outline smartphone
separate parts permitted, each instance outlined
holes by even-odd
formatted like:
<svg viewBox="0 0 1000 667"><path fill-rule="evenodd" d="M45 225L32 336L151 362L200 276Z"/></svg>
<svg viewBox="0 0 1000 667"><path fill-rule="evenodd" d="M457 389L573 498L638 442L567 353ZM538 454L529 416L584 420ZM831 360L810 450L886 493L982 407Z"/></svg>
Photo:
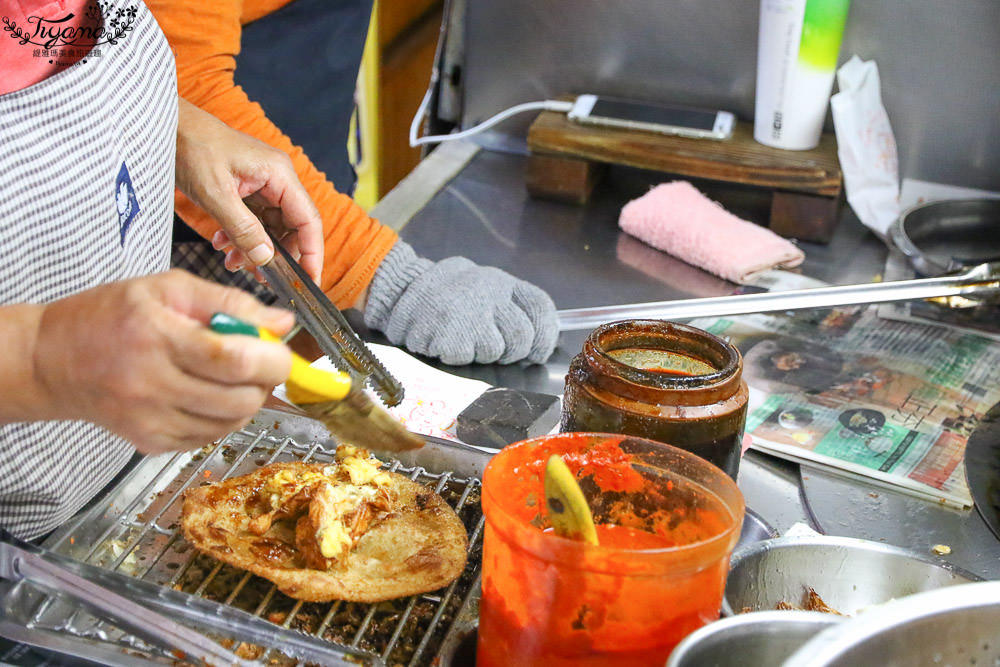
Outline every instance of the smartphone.
<svg viewBox="0 0 1000 667"><path fill-rule="evenodd" d="M695 138L726 139L732 135L735 119L733 114L725 111L663 104L585 94L577 97L568 115L569 120L583 124L598 125L633 129Z"/></svg>

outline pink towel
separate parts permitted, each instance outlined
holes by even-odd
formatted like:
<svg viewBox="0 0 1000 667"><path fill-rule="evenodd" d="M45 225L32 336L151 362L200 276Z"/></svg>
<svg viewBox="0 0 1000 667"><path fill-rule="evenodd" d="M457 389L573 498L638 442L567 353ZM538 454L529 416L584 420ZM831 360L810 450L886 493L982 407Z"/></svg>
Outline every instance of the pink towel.
<svg viewBox="0 0 1000 667"><path fill-rule="evenodd" d="M688 181L677 181L657 186L644 195L626 204L621 211L619 223L621 229L650 245L734 283L745 284L752 274L770 268L793 268L804 261L804 252L795 245L766 228L741 219L701 193Z"/></svg>

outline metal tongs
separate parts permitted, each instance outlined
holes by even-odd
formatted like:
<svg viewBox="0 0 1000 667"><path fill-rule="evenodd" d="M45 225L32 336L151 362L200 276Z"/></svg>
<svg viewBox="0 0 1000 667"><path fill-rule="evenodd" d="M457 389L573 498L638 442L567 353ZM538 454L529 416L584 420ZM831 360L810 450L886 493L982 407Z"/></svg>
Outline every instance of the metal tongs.
<svg viewBox="0 0 1000 667"><path fill-rule="evenodd" d="M688 319L814 308L818 308L922 299L964 297L1000 293L1000 261L977 265L962 271L934 278L930 278L841 286L835 286L719 297L714 297L561 310L558 314L561 331L590 329L611 321L622 319Z"/></svg>
<svg viewBox="0 0 1000 667"><path fill-rule="evenodd" d="M259 663L243 659L201 634L118 594L54 565L41 556L39 549L17 539L4 531L0 545L0 577L16 581L24 580L55 594L66 594L76 599L92 612L145 640L174 652L175 657L207 665L255 665Z"/></svg>
<svg viewBox="0 0 1000 667"><path fill-rule="evenodd" d="M240 610L159 586L153 583L77 561L23 541L0 528L0 578L29 583L53 595L71 597L91 613L152 644L165 649L181 661L215 667L226 665L248 666L263 664L240 657L204 635L172 619L189 618L194 625L214 632L226 639L269 647L278 647L287 655L303 658L311 663L338 667L362 664L383 665L379 657L346 647L336 647L326 642L269 623ZM20 642L61 650L43 641L35 643L30 633L7 622L0 613L0 636L9 636Z"/></svg>
<svg viewBox="0 0 1000 667"><path fill-rule="evenodd" d="M271 261L259 268L278 297L296 312L300 323L315 339L322 350L337 368L352 375L362 385L365 379L384 402L391 407L399 404L403 400L404 390L402 386L372 353L352 329L343 315L273 235L270 235L276 251Z"/></svg>

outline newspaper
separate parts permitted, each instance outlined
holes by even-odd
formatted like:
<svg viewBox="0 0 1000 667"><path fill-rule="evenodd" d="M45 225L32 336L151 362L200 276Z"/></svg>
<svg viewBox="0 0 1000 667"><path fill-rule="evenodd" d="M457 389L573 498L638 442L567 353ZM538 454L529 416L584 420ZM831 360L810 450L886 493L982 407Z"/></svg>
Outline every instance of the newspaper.
<svg viewBox="0 0 1000 667"><path fill-rule="evenodd" d="M692 320L691 324L731 341L744 355L744 373L750 392L746 432L752 436L752 448L783 458L809 464L877 486L887 487L957 508L972 507L963 464L965 443L977 422L1000 397L1000 342L967 330L879 319L876 307L856 306L845 308L797 311L794 317L772 314Z"/></svg>

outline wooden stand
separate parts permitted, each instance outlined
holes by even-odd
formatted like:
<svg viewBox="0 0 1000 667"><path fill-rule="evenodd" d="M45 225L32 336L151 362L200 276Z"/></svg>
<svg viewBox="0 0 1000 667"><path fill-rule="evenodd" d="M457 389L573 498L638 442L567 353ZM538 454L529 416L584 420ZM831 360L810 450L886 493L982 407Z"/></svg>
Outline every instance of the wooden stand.
<svg viewBox="0 0 1000 667"><path fill-rule="evenodd" d="M531 126L528 137L529 157L526 175L527 189L532 196L585 204L609 163L663 172L677 176L701 178L768 188L773 191L769 226L777 234L806 241L825 243L830 240L839 215L842 178L834 135L824 134L817 148L807 151L786 151L765 146L753 140L751 123L738 122L730 139L720 141L669 136L646 132L583 125L571 122L560 112L542 112Z"/></svg>

